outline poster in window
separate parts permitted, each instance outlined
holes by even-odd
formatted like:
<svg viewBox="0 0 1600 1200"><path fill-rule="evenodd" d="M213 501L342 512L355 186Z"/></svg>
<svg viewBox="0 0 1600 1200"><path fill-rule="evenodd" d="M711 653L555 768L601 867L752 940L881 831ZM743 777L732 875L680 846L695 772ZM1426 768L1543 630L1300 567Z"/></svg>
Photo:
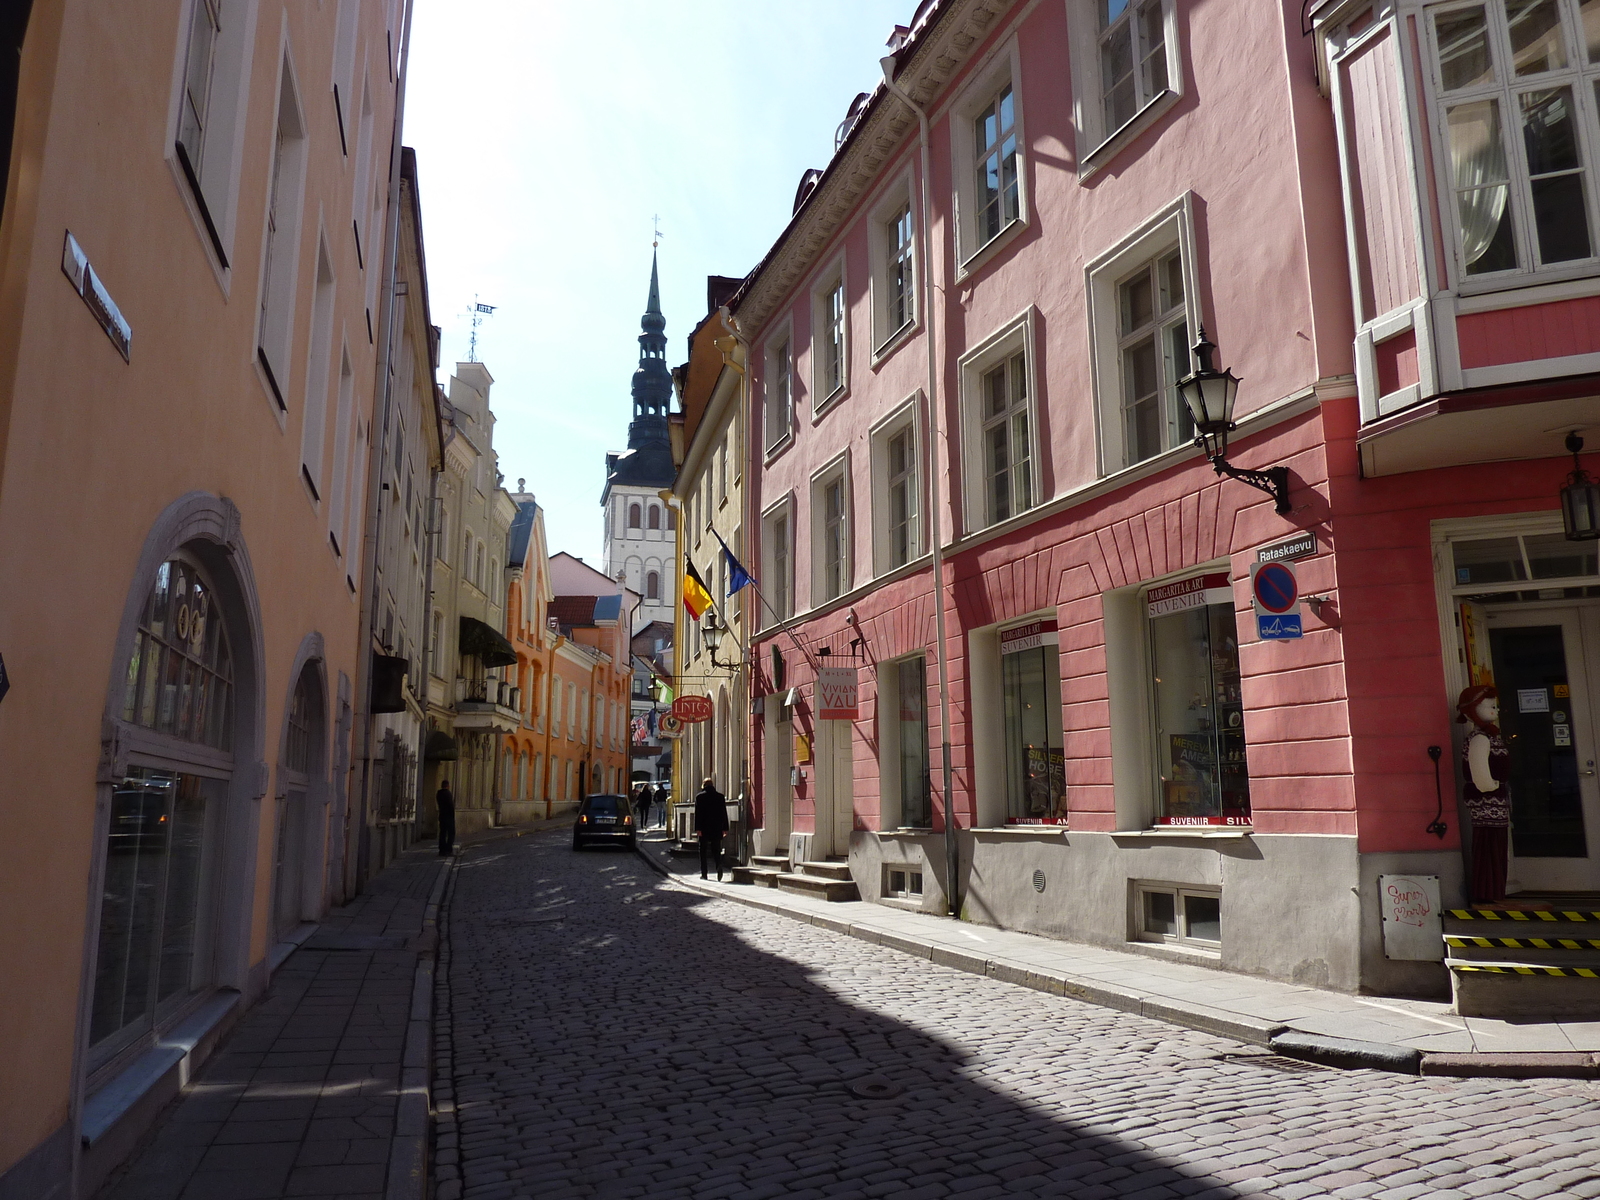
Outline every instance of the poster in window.
<svg viewBox="0 0 1600 1200"><path fill-rule="evenodd" d="M1068 815L1065 782L1065 757L1062 749L1039 745L1027 745L1024 757L1026 775L1024 787L1028 813L1026 817L1009 819L1009 824L1038 824L1043 825L1066 824Z"/></svg>

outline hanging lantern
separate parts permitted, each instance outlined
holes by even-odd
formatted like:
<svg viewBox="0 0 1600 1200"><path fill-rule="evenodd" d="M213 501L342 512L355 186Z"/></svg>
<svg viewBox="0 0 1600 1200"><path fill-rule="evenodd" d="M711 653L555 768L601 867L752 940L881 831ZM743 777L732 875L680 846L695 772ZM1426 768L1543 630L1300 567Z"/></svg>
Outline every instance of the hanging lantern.
<svg viewBox="0 0 1600 1200"><path fill-rule="evenodd" d="M1583 446L1583 439L1575 432L1567 434L1564 445L1573 456L1574 468L1560 492L1560 499L1565 535L1568 540L1579 541L1600 539L1600 484L1590 478L1579 462L1578 455Z"/></svg>

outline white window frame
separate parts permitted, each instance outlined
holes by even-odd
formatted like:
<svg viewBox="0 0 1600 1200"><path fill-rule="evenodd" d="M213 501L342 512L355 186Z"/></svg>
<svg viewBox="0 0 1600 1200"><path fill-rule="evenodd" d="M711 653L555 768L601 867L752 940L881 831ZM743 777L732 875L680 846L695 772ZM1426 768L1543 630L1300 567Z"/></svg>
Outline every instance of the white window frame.
<svg viewBox="0 0 1600 1200"><path fill-rule="evenodd" d="M1221 916L1220 905L1222 890L1221 886L1180 884L1135 880L1131 890L1130 941L1177 946L1219 954L1222 946L1220 936L1216 940L1196 937L1189 933L1186 900L1189 896L1219 901L1219 922ZM1172 897L1177 933L1170 934L1146 930L1147 897L1150 893Z"/></svg>
<svg viewBox="0 0 1600 1200"><path fill-rule="evenodd" d="M763 627L779 624L791 618L797 610L795 600L795 497L791 491L762 512L761 525L762 576L767 582L762 594L766 602L762 607L762 618L759 623ZM775 527L779 520L786 522L782 539L777 538ZM782 553L778 553L780 540Z"/></svg>
<svg viewBox="0 0 1600 1200"><path fill-rule="evenodd" d="M1419 17L1429 113L1434 117L1428 135L1433 139L1437 193L1451 247L1447 258L1455 289L1468 293L1595 275L1600 262L1600 102L1594 89L1600 85L1600 64L1587 64L1583 35L1573 0L1557 0L1570 62L1564 69L1517 79L1503 56L1509 51L1503 6L1482 0L1469 4L1441 4L1425 8ZM1591 255L1546 266L1538 264L1538 240L1524 140L1509 105L1519 93L1563 87L1572 88ZM1517 265L1509 270L1468 275L1449 142L1447 109L1450 105L1490 98L1499 100L1500 133L1506 153L1508 204L1512 211ZM1435 16L1475 6L1481 2L1488 16L1496 75L1495 83L1457 90L1446 96L1442 79Z"/></svg>
<svg viewBox="0 0 1600 1200"><path fill-rule="evenodd" d="M304 208L308 139L304 111L287 46L281 58L278 97L268 169L268 192L263 221L260 286L256 327L257 349L255 359L264 383L280 414L287 413L287 396L291 386L289 371L294 337L301 226Z"/></svg>
<svg viewBox="0 0 1600 1200"><path fill-rule="evenodd" d="M1074 80L1085 84L1074 88L1074 115L1079 181L1092 177L1182 99L1185 88L1175 0L1145 0L1145 4L1159 4L1162 10L1164 55L1167 81L1165 89L1152 93L1136 62L1134 73L1136 98L1133 115L1115 128L1108 127L1101 84L1099 9L1105 0L1066 0ZM1146 6L1130 0L1123 16L1133 23L1136 9ZM1136 50L1136 61L1145 58Z"/></svg>
<svg viewBox="0 0 1600 1200"><path fill-rule="evenodd" d="M1206 323L1200 306L1194 232L1192 193L1185 192L1148 218L1115 245L1090 262L1085 269L1093 384L1102 477L1148 464L1166 454L1189 449L1190 443L1176 443L1150 458L1130 462L1122 417L1123 377L1121 353L1120 286L1141 267L1176 250L1181 256L1184 285L1184 307L1190 339L1197 337L1199 328Z"/></svg>
<svg viewBox="0 0 1600 1200"><path fill-rule="evenodd" d="M1015 34L993 52L989 60L976 69L974 77L951 110L952 163L956 182L956 282L960 281L1015 238L1030 222L1028 147L1022 91L1022 80L1017 42ZM977 155L974 140L974 122L1008 85L1012 91L1017 160L1018 214L991 238L980 240L978 225Z"/></svg>
<svg viewBox="0 0 1600 1200"><path fill-rule="evenodd" d="M787 319L778 330L768 339L764 356L763 381L764 394L762 432L765 455L769 460L794 440L794 410L795 360L792 321ZM780 431L774 437L774 428Z"/></svg>
<svg viewBox="0 0 1600 1200"><path fill-rule="evenodd" d="M852 492L849 453L845 450L814 473L810 481L812 587L810 607L814 608L838 599L851 591L853 584L853 531ZM826 510L826 492L837 481L841 486L841 503L839 517L840 560L838 564L839 587L831 592L827 586L827 576L830 564L827 553L828 525Z"/></svg>
<svg viewBox="0 0 1600 1200"><path fill-rule="evenodd" d="M166 154L174 178L225 293L230 279L245 136L245 121L257 17L257 0L229 0L222 8L210 50L196 162L185 135L185 116L189 106L189 63L194 22L220 13L214 0L192 0L180 7Z"/></svg>
<svg viewBox="0 0 1600 1200"><path fill-rule="evenodd" d="M874 366L907 339L920 324L920 243L919 214L911 170L907 169L893 181L870 213L868 228L873 358ZM906 320L895 322L892 310L895 299L893 280L896 266L902 259L906 262L908 278L905 298ZM908 215L911 233L909 244L902 248L897 241L898 223L902 214Z"/></svg>
<svg viewBox="0 0 1600 1200"><path fill-rule="evenodd" d="M1035 330L1037 309L1030 306L968 352L959 360L963 435L964 529L972 533L1019 518L1044 503L1051 495L1041 475L1039 417L1042 407L1040 402ZM1029 427L1030 494L1026 502L1001 521L989 520L987 488L988 476L983 464L983 380L989 371L1019 352L1023 354Z"/></svg>
<svg viewBox="0 0 1600 1200"><path fill-rule="evenodd" d="M301 459L302 482L308 489L314 504L320 504L326 489L323 474L337 287L325 237L319 233L302 417L302 436Z"/></svg>
<svg viewBox="0 0 1600 1200"><path fill-rule="evenodd" d="M920 903L924 897L925 873L921 867L905 863L884 862L883 867L884 876L881 895L887 899Z"/></svg>
<svg viewBox="0 0 1600 1200"><path fill-rule="evenodd" d="M927 505L925 440L923 436L922 393L920 389L877 423L870 432L872 491L874 575L881 576L916 561L927 553L925 529ZM912 464L910 484L915 500L910 520L911 527L906 561L894 563L891 521L891 490L895 481L890 468L889 445L897 436L910 433Z"/></svg>
<svg viewBox="0 0 1600 1200"><path fill-rule="evenodd" d="M812 382L812 414L814 420L849 394L849 362L851 346L849 287L842 253L827 266L812 290L812 333L810 351ZM831 380L829 369L829 332L836 324L838 335L838 381ZM832 303L836 296L839 302L839 311L836 318L832 315Z"/></svg>

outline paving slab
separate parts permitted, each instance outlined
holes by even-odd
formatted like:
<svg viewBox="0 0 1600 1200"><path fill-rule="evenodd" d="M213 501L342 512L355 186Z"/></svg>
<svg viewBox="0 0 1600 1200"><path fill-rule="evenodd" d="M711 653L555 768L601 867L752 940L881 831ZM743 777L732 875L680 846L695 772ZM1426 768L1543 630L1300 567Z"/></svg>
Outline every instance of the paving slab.
<svg viewBox="0 0 1600 1200"><path fill-rule="evenodd" d="M652 868L692 890L778 914L970 972L1086 1000L1260 1043L1267 1030L1285 1028L1307 1034L1452 1056L1451 1074L1461 1074L1461 1055L1600 1053L1600 1022L1550 1021L1519 1023L1456 1015L1446 1001L1357 996L1222 971L1212 967L962 922L866 901L835 902L743 884L700 880L694 865L672 855L662 833L641 837L637 852ZM1503 1074L1504 1068L1486 1061L1486 1075Z"/></svg>

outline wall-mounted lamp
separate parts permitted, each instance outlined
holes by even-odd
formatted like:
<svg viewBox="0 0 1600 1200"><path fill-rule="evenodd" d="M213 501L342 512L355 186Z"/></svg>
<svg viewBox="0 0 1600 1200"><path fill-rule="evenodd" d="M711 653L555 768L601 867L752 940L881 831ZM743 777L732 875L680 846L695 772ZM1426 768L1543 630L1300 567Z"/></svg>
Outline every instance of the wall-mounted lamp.
<svg viewBox="0 0 1600 1200"><path fill-rule="evenodd" d="M1579 541L1600 539L1600 484L1590 478L1579 462L1578 455L1583 447L1583 440L1574 430L1565 438L1565 447L1573 455L1573 469L1559 493L1565 536L1568 540Z"/></svg>
<svg viewBox="0 0 1600 1200"><path fill-rule="evenodd" d="M1215 345L1208 340L1202 327L1193 350L1197 365L1195 370L1178 382L1177 387L1196 429L1195 445L1201 448L1217 473L1239 480L1274 497L1276 513L1284 516L1290 512L1287 468L1279 466L1257 471L1235 467L1226 460L1228 434L1236 428L1233 413L1239 382L1230 370L1217 372L1213 360Z"/></svg>
<svg viewBox="0 0 1600 1200"><path fill-rule="evenodd" d="M709 609L701 620L702 634L714 668L732 671L736 671L741 664L721 662L717 657L717 652L728 632L727 626L721 621L715 609Z"/></svg>

